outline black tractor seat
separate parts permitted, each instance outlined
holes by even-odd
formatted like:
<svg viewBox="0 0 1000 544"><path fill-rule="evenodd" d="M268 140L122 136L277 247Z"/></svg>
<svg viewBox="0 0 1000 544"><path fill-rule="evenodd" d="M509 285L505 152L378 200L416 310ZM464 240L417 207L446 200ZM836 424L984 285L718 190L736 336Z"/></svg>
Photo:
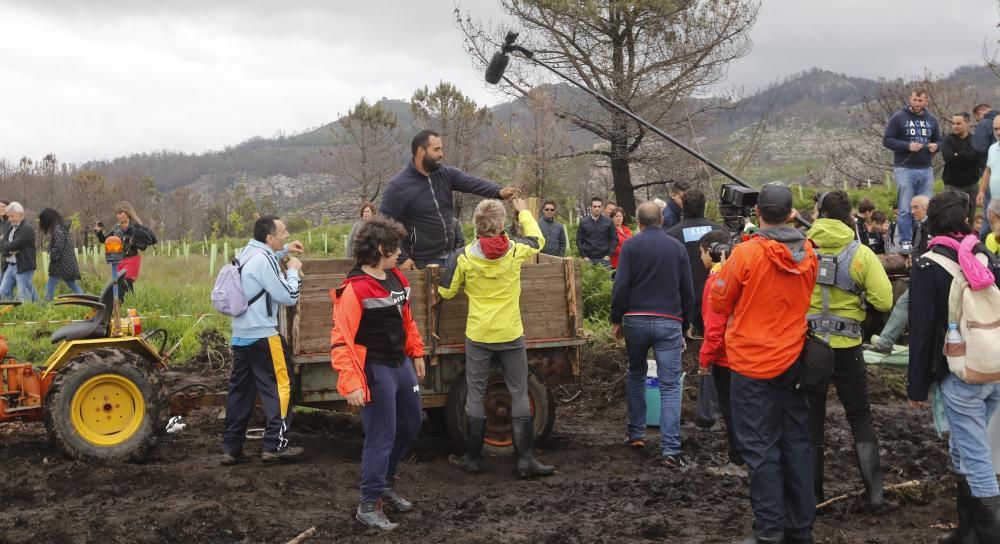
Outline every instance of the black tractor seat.
<svg viewBox="0 0 1000 544"><path fill-rule="evenodd" d="M109 282L104 289L99 299L93 295L61 295L55 305L74 305L90 307L96 310L93 316L84 321L72 323L59 328L51 335L51 343L56 344L63 341L67 341L96 338L101 338L107 336L114 300L114 288L115 282ZM122 278L126 272L120 271L117 279Z"/></svg>

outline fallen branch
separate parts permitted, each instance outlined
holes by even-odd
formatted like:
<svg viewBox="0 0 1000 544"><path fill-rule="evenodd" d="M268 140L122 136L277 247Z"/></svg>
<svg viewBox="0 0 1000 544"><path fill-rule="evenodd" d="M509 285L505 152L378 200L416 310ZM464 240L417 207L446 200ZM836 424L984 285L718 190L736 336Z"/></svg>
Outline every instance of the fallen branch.
<svg viewBox="0 0 1000 544"><path fill-rule="evenodd" d="M575 394L570 397L566 399L559 399L560 403L567 404L577 399L582 393L582 389L578 390Z"/></svg>
<svg viewBox="0 0 1000 544"><path fill-rule="evenodd" d="M860 490L834 497L815 506L817 510L825 507L829 505L849 498L863 495L866 490ZM921 482L917 480L909 481L884 487L883 491L896 491L902 489L919 486Z"/></svg>
<svg viewBox="0 0 1000 544"><path fill-rule="evenodd" d="M288 544L300 544L315 534L317 531L316 527L311 527L297 536L291 540L286 543Z"/></svg>

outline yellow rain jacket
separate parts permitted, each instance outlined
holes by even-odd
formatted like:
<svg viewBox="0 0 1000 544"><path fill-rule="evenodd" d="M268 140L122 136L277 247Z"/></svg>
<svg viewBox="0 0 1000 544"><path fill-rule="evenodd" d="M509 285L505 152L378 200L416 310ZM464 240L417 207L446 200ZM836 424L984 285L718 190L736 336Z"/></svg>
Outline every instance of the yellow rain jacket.
<svg viewBox="0 0 1000 544"><path fill-rule="evenodd" d="M445 299L452 299L464 284L469 301L466 337L473 341L483 343L501 343L515 340L524 334L519 307L521 288L521 264L538 253L545 243L542 232L529 210L519 212L518 219L526 239L510 240L508 251L498 259L486 259L477 240L452 256L439 286L439 294Z"/></svg>
<svg viewBox="0 0 1000 544"><path fill-rule="evenodd" d="M882 312L889 311L893 304L893 296L892 287L884 268L873 251L865 245L861 245L856 252L850 268L850 276L860 288L864 291L868 306ZM855 231L841 221L833 219L821 218L816 221L806 236L815 243L818 255L836 255L842 252L855 237ZM832 314L861 322L867 317L860 297L831 286L829 308ZM833 348L849 348L861 344L863 339L834 335L830 335L830 343ZM809 315L817 315L821 313L822 303L822 286L817 282L812 294Z"/></svg>

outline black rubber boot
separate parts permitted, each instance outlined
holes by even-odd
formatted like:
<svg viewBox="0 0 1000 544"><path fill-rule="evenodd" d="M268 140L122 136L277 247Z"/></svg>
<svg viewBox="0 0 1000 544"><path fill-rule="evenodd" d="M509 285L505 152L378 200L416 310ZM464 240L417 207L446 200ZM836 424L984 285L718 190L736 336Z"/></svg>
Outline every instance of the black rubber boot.
<svg viewBox="0 0 1000 544"><path fill-rule="evenodd" d="M1000 542L1000 496L984 498L972 497L970 504L972 508L974 533L980 544L992 543L996 543Z"/></svg>
<svg viewBox="0 0 1000 544"><path fill-rule="evenodd" d="M823 446L813 446L812 451L812 458L814 474L814 491L815 501L817 505L825 501L824 484L824 470L825 450Z"/></svg>
<svg viewBox="0 0 1000 544"><path fill-rule="evenodd" d="M883 484L879 456L879 446L877 442L856 442L854 448L859 468L866 490L866 494L869 507L874 514L884 514L896 510L899 505L885 499L883 491Z"/></svg>
<svg viewBox="0 0 1000 544"><path fill-rule="evenodd" d="M479 464L480 458L485 436L486 418L466 417L466 452L463 456L449 455L449 463L460 468L466 472L475 474L481 471Z"/></svg>
<svg viewBox="0 0 1000 544"><path fill-rule="evenodd" d="M519 478L530 478L536 476L547 476L555 473L555 467L543 464L534 458L533 451L534 436L533 417L512 418L512 431L514 447L517 455L517 474Z"/></svg>
<svg viewBox="0 0 1000 544"><path fill-rule="evenodd" d="M938 544L978 544L978 540L975 536L973 518L973 509L971 490L965 477L961 475L956 475L956 506L958 514L958 527L946 535L942 536L938 539Z"/></svg>

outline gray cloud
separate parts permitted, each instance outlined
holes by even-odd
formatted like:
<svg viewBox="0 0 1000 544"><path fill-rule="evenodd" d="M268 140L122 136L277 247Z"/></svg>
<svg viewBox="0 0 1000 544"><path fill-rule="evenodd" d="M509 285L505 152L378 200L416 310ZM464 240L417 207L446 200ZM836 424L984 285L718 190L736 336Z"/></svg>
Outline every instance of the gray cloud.
<svg viewBox="0 0 1000 544"><path fill-rule="evenodd" d="M0 158L37 157L51 151L67 162L161 149L197 152L232 145L254 135L297 132L331 121L361 98L408 98L416 88L448 80L481 103L492 104L503 98L487 88L463 50L459 31L453 26L453 1L410 2L401 0L338 1L302 0L286 3L258 0L144 2L130 0L0 2L0 105ZM727 84L757 87L814 66L867 77L915 74L927 69L944 73L960 65L979 62L983 39L995 34L996 10L983 0L903 0L881 1L843 0L828 4L787 0L764 0L751 54L731 67ZM486 19L502 15L495 0L462 0L463 9Z"/></svg>

